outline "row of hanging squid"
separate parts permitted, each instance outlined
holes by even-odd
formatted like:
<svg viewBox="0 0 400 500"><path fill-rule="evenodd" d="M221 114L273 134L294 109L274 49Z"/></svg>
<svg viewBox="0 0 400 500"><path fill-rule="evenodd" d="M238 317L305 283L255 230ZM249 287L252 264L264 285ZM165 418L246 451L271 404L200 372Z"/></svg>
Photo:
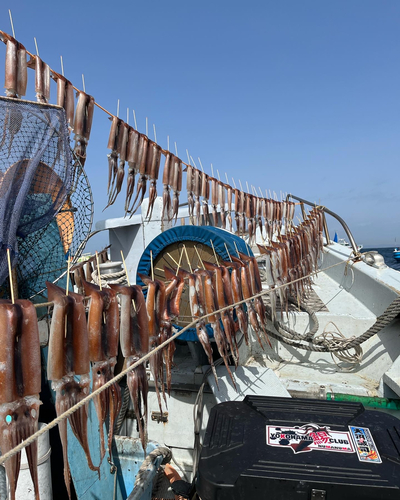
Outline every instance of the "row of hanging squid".
<svg viewBox="0 0 400 500"><path fill-rule="evenodd" d="M268 245L258 245L261 254L265 261L265 269L266 283L273 292L269 294L271 304L271 318L274 323L277 319L276 312L276 302L278 293L282 311L288 316L288 309L289 295L295 298L297 303L301 303L306 297L311 288L311 276L318 268L318 261L322 255L323 245L323 234L324 212L318 208L314 208L303 222L292 229L289 234L279 235L276 242L272 242ZM273 291L276 286L284 285L293 281L288 287L280 287L277 291Z"/></svg>
<svg viewBox="0 0 400 500"><path fill-rule="evenodd" d="M112 151L108 156L108 165L109 169L107 190L108 198L108 204L106 208L114 203L121 190L125 174L125 164L128 163L127 182L125 204L125 213L133 215L141 205L147 191L147 181L150 181L149 192L149 203L145 218L151 219L154 203L157 197L157 182L159 175L162 153L166 154L165 159L163 177L163 184L164 188L163 197L164 204L163 217L167 216L169 220L177 217L179 205L179 195L182 189L182 161L175 155L169 152L165 153L158 144L136 130L114 115L112 121L107 148ZM138 179L135 195L135 178L138 173ZM171 202L170 188L173 192L173 198Z"/></svg>
<svg viewBox="0 0 400 500"><path fill-rule="evenodd" d="M92 125L95 101L93 97L82 91L77 91L77 103L75 111L75 103L74 88L71 82L61 75L50 69L49 65L42 61L38 55L29 54L29 62L27 58L28 54L24 46L10 35L0 31L0 39L6 43L5 86L7 97L20 98L26 95L28 79L27 74L27 68L35 69L35 90L37 102L47 104L50 99L50 82L52 77L57 83L57 105L65 109L68 126L74 133L75 146L74 151L83 167L86 160L86 149L89 141ZM9 151L11 150L12 140L19 130L17 116L10 116L5 126L9 128L10 138Z"/></svg>
<svg viewBox="0 0 400 500"><path fill-rule="evenodd" d="M186 185L189 216L192 223L219 226L234 231L232 212L233 212L238 234L243 235L248 232L250 244L254 244L257 226L264 241L271 241L274 234L280 235L283 223L289 228L293 222L295 204L290 201L280 201L245 192L206 174L189 164L184 171L182 161L175 155L168 151L164 151L158 144L139 132L114 115L107 147L112 151L108 156L109 169L107 190L108 204L106 208L114 203L122 189L125 173L125 164L128 163L128 167L125 206L125 214L134 214L141 205L147 191L147 181L150 181L148 209L144 219L151 219L154 203L157 196L157 183L159 175L162 153L165 157L162 180L163 188L163 202L162 219L177 220L180 194L182 190L182 174L186 170ZM135 196L135 178L138 173L138 180ZM212 208L212 218L209 209L210 201ZM171 189L173 194L171 200Z"/></svg>

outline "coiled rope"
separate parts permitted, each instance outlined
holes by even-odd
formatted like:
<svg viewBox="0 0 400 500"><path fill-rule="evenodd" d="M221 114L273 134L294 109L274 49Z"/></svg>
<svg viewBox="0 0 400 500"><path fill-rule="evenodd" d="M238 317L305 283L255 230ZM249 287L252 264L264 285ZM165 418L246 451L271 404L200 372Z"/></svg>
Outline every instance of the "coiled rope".
<svg viewBox="0 0 400 500"><path fill-rule="evenodd" d="M177 338L187 330L195 326L198 322L206 319L214 314L229 310L238 305L244 304L255 298L269 294L279 289L308 278L316 273L314 272L309 275L297 279L271 289L265 290L249 298L227 306L198 318L194 320L161 344L115 376L101 387L97 389L59 416L36 432L27 439L0 457L0 464L4 463L7 459L13 456L71 415L73 413L100 394L137 367L146 361L158 351L162 349ZM319 345L307 346L297 342L293 342L288 339L283 340L281 336L273 332L269 332L272 337L299 348L314 351L324 352L339 351L345 350L361 344L377 333L394 319L400 312L400 297L399 295L377 320L374 325L358 338L354 338L346 339L341 342L335 340L335 345L330 348L326 345ZM339 265L346 264L348 261L342 261L320 270L319 272L324 272Z"/></svg>

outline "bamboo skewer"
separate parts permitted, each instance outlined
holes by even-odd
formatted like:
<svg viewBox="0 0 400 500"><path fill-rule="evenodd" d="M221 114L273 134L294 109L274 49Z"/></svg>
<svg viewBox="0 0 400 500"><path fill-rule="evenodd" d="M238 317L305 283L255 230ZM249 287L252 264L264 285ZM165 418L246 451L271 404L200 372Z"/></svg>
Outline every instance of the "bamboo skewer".
<svg viewBox="0 0 400 500"><path fill-rule="evenodd" d="M206 269L199 253L196 246L194 244L194 248L196 252L199 259L199 261L201 264L204 270Z"/></svg>
<svg viewBox="0 0 400 500"><path fill-rule="evenodd" d="M219 262L217 254L214 247L212 239L210 239L211 244L213 251L216 262L219 267Z"/></svg>
<svg viewBox="0 0 400 500"><path fill-rule="evenodd" d="M101 277L100 273L99 260L98 252L96 250L96 258L97 268L99 284L100 291L102 291Z"/></svg>
<svg viewBox="0 0 400 500"><path fill-rule="evenodd" d="M14 285L12 275L12 271L10 254L10 250L11 249L7 248L7 253L8 269L9 273L10 289L12 303L13 305L15 301L14 294Z"/></svg>
<svg viewBox="0 0 400 500"><path fill-rule="evenodd" d="M151 278L153 282L154 280L154 275L153 258L153 254L151 249L150 251L150 255L151 271Z"/></svg>
<svg viewBox="0 0 400 500"><path fill-rule="evenodd" d="M125 272L128 285L129 286L130 286L130 282L129 278L125 261L122 250L121 251L121 255ZM136 306L134 299L132 299L132 302L135 312L137 311Z"/></svg>
<svg viewBox="0 0 400 500"><path fill-rule="evenodd" d="M224 242L225 248L227 252L230 262L232 262L232 259L227 246L226 242Z"/></svg>
<svg viewBox="0 0 400 500"><path fill-rule="evenodd" d="M70 266L71 260L69 255L67 263L67 275L66 292L66 296L68 296L69 290L70 272Z"/></svg>
<svg viewBox="0 0 400 500"><path fill-rule="evenodd" d="M9 8L9 15L11 27L12 28L13 38L15 38L15 34L13 22L11 11Z"/></svg>
<svg viewBox="0 0 400 500"><path fill-rule="evenodd" d="M178 274L179 270L181 266L181 262L182 258L184 249L183 251L183 248L180 254L179 260L176 272L176 277Z"/></svg>
<svg viewBox="0 0 400 500"><path fill-rule="evenodd" d="M189 259L187 250L185 245L183 245L183 249L184 249L187 261L191 275L193 272L193 270Z"/></svg>

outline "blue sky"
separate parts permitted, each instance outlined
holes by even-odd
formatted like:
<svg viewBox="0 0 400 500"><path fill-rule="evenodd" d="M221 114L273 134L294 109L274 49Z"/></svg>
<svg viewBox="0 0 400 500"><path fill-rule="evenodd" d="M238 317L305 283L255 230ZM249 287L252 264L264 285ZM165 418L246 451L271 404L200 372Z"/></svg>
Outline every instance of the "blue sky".
<svg viewBox="0 0 400 500"><path fill-rule="evenodd" d="M85 75L86 90L104 107L115 113L120 98L120 116L124 118L129 107L131 124L135 108L140 132L145 132L145 118L149 118L149 135L153 139L152 124L156 125L158 142L166 148L167 135L177 143L179 155L186 159L186 147L196 160L199 155L206 171L210 172L210 162L222 173L278 193L289 192L327 206L345 219L358 242L368 246L393 245L395 237L400 242L399 162L400 156L399 94L400 84L400 1L339 0L331 1L311 0L187 2L171 0L146 2L33 2L21 1L3 5L0 28L11 33L7 9L12 8L16 38L34 53L33 36L37 38L41 59L60 72L60 54L63 58L66 77L81 89L81 73ZM108 119L104 113L96 108L86 167L94 194L95 220L123 216L123 193L114 206L101 213L106 204ZM89 250L100 248L107 239L103 236L90 243ZM34 72L29 71L29 97L33 97ZM57 87L53 84L51 102L55 102ZM331 230L339 229L338 223L331 222ZM4 78L4 67L1 63L0 79Z"/></svg>

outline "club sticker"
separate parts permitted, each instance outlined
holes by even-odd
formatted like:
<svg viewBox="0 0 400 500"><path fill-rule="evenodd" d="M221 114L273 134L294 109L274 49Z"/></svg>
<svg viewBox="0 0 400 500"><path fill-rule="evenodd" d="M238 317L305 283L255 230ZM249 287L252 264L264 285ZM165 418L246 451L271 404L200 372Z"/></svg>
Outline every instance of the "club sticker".
<svg viewBox="0 0 400 500"><path fill-rule="evenodd" d="M336 452L345 453L354 453L355 451L349 432L344 432L332 431L328 426L322 427L315 424L308 424L301 426L290 427L278 426L267 426L267 445L279 447L288 447L292 449L295 454L303 452L310 452L315 450Z"/></svg>
<svg viewBox="0 0 400 500"><path fill-rule="evenodd" d="M366 428L354 426L349 426L349 429L354 442L358 458L361 462L376 463L382 463L380 456L370 431L369 428Z"/></svg>

